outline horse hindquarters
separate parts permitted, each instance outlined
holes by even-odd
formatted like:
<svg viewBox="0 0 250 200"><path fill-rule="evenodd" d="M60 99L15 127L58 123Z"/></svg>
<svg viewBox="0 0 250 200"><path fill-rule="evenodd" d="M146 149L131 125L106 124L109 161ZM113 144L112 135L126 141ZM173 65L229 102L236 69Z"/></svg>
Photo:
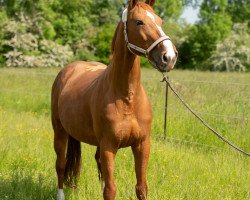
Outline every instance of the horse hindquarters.
<svg viewBox="0 0 250 200"><path fill-rule="evenodd" d="M73 184L73 182L79 174L80 164L81 151L80 146L80 142L71 137L66 131L62 125L59 115L58 110L58 101L63 83L62 84L63 71L61 71L56 78L52 87L51 102L51 112L52 116L51 118L54 131L54 148L57 156L56 163L56 170L58 178L58 189L57 200L63 200L65 199L63 191L63 183L66 182L69 184ZM67 155L65 158L66 150L67 146Z"/></svg>

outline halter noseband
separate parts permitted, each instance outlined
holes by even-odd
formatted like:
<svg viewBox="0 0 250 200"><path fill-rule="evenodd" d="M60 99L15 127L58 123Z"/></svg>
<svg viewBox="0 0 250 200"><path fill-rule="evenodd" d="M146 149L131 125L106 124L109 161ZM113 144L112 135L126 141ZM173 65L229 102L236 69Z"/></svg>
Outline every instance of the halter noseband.
<svg viewBox="0 0 250 200"><path fill-rule="evenodd" d="M135 50L140 53L141 53L146 56L147 58L150 52L151 51L160 43L166 40L170 40L171 39L167 36L166 35L161 37L158 39L147 49L146 50L137 46L133 44L129 43L128 39L127 30L127 22L128 10L127 8L123 11L122 20L124 24L124 31L125 41L129 50L132 54L135 54L131 49Z"/></svg>

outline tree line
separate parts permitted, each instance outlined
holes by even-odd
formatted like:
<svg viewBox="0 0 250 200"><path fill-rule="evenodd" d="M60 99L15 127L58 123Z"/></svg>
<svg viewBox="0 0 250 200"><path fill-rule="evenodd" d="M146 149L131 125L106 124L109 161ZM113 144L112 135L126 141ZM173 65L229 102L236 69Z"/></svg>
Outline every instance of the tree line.
<svg viewBox="0 0 250 200"><path fill-rule="evenodd" d="M111 41L117 24L120 19L121 14L127 2L126 0L73 0L69 1L59 0L0 0L0 66L23 67L39 67L62 66L67 62L74 60L96 60L107 64L109 60ZM170 36L177 47L179 52L179 59L177 67L187 69L193 69L229 71L250 71L250 39L249 34L250 20L250 5L247 0L158 0L155 6L156 13L161 16L165 22L164 27L165 32ZM186 6L200 6L199 21L193 25L187 24L185 21L180 19L181 14ZM146 61L143 65L147 66Z"/></svg>

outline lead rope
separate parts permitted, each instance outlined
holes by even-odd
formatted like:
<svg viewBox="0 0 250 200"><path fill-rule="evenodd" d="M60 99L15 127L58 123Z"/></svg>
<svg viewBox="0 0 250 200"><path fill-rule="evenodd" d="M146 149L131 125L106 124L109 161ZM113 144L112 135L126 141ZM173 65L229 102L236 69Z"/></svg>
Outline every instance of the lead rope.
<svg viewBox="0 0 250 200"><path fill-rule="evenodd" d="M163 75L163 80L160 82L166 82L166 86L167 88L169 87L177 97L190 112L206 127L210 130L218 137L223 141L236 150L245 155L250 157L250 153L246 152L231 142L216 131L203 119L197 114L193 111L193 110L184 100L172 86L170 80L168 76L166 77L164 73ZM165 104L165 113L164 130L164 140L166 137L166 128L167 112L166 114L167 108L166 109L167 104L167 98ZM168 91L168 89L166 89L166 93L169 92ZM167 96L167 94L166 94L166 98L168 97Z"/></svg>
<svg viewBox="0 0 250 200"><path fill-rule="evenodd" d="M168 82L166 82L166 86L165 97L165 106L164 121L164 140L166 140L167 130L167 120L168 106L168 90L169 86ZM164 79L160 82L164 82L165 81ZM168 80L168 77L167 78Z"/></svg>

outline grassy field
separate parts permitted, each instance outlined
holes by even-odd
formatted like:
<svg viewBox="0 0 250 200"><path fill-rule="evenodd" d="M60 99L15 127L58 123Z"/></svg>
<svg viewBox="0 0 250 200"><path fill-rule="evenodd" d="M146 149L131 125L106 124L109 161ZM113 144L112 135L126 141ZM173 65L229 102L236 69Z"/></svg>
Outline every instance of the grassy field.
<svg viewBox="0 0 250 200"><path fill-rule="evenodd" d="M167 142L162 141L165 87L161 80L161 74L152 69L142 69L142 79L152 103L154 114L152 133L151 155L148 170L149 200L182 199L192 200L197 199L233 199L246 200L250 199L250 159L230 149L199 123L181 104L170 91L168 122L168 138ZM54 199L56 193L55 154L53 148L53 133L50 121L50 88L59 69L0 69L0 199L26 200L43 199ZM250 74L228 73L218 73L183 71L176 70L170 73L170 77L178 91L195 111L199 112L213 127L225 136L249 152L250 148ZM88 145L82 144L82 172L78 190L65 189L67 199L78 199L91 200L102 199L101 189L98 180L96 165L94 158L95 148ZM115 164L115 173L117 188L117 199L136 199L134 190L135 180L135 174L133 168L133 157L130 149L123 149L118 152Z"/></svg>

